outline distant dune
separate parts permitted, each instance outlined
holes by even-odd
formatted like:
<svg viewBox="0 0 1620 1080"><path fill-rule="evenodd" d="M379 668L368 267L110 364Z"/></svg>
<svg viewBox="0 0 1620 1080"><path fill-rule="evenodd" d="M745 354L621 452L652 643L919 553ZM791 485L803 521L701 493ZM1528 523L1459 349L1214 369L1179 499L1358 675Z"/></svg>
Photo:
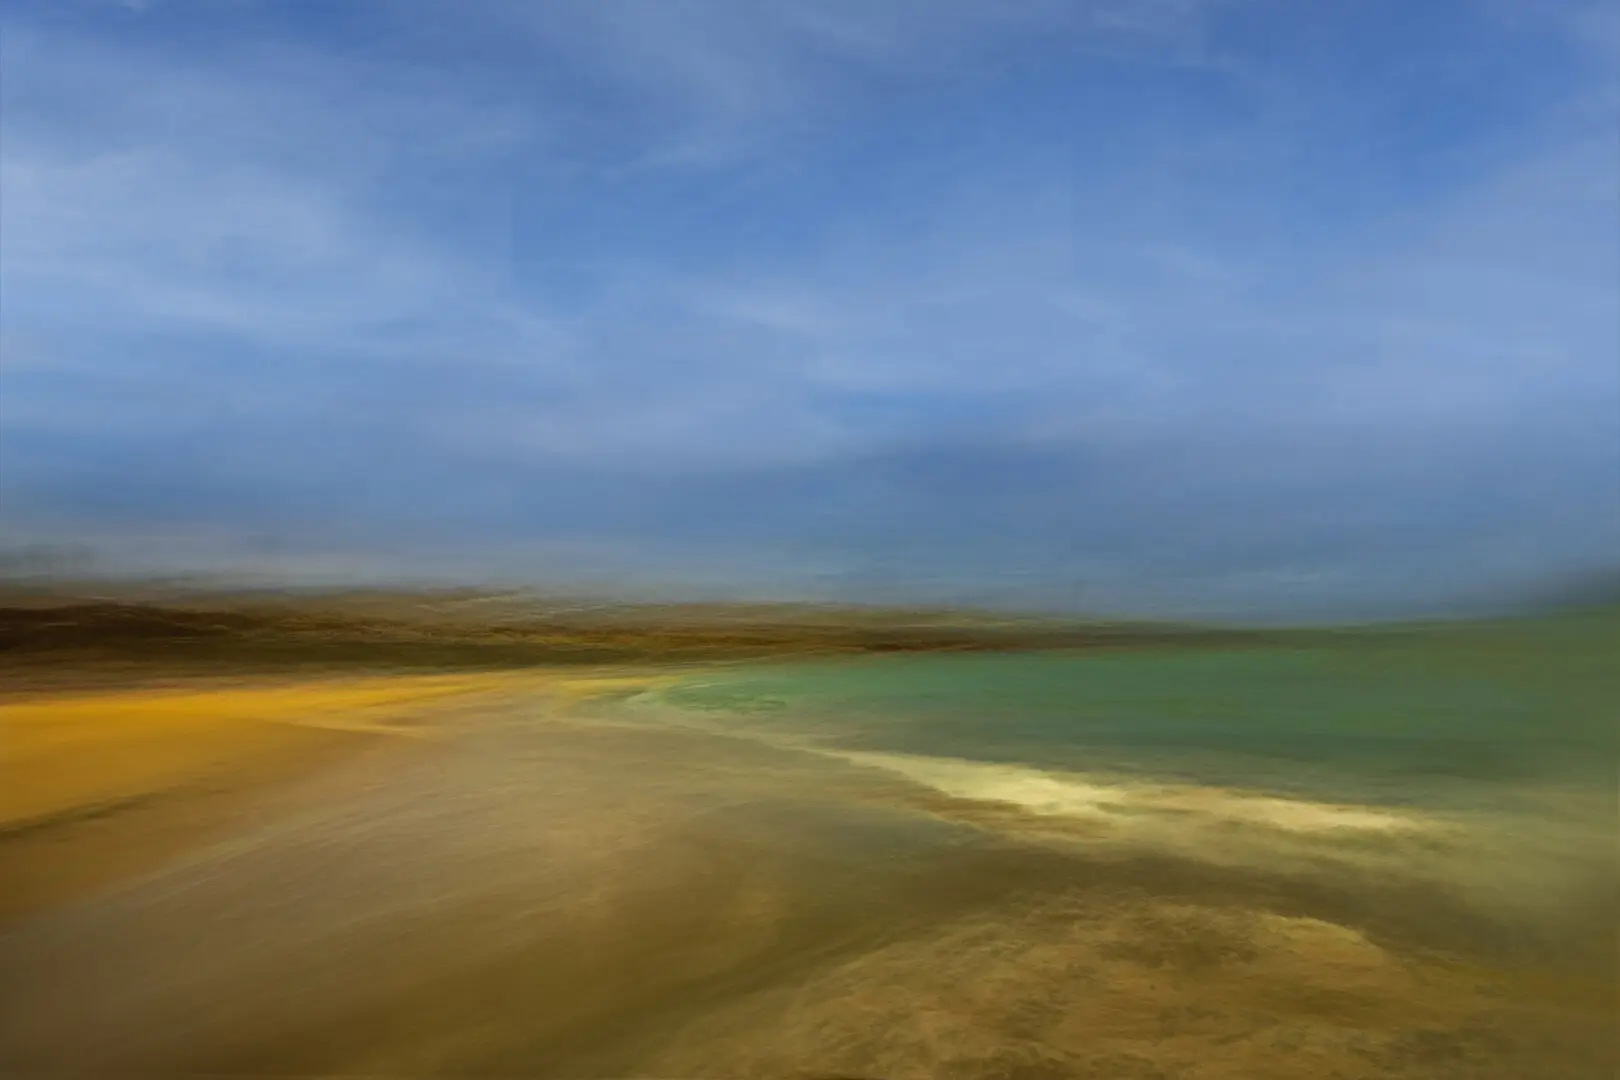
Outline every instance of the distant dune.
<svg viewBox="0 0 1620 1080"><path fill-rule="evenodd" d="M1137 645L1226 635L1229 631L1147 622L1060 620L955 610L915 610L793 604L623 604L542 598L514 593L357 591L312 593L122 590L60 586L0 589L0 663L29 663L156 662L187 665L383 665L391 668L504 667L537 664L740 658L783 654L1035 649Z"/></svg>

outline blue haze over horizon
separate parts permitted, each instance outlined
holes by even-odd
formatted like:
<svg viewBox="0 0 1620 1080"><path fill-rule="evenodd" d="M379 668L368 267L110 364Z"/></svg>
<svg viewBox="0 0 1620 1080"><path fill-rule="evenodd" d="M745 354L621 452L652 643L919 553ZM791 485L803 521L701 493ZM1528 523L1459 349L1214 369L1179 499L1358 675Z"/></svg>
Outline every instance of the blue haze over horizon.
<svg viewBox="0 0 1620 1080"><path fill-rule="evenodd" d="M1074 606L1175 614L1417 610L1611 564L1620 550L1620 8L1586 0L1069 0L650 0L287 2L21 0L0 20L0 543L89 545L113 567L262 572L297 580L585 581L713 593Z"/></svg>

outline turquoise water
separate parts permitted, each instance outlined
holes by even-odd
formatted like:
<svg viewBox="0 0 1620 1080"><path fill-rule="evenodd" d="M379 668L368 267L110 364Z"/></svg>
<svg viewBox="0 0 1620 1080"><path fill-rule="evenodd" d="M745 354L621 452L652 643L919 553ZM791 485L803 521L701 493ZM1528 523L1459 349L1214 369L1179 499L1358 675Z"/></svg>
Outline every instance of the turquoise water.
<svg viewBox="0 0 1620 1080"><path fill-rule="evenodd" d="M1004 655L937 655L788 664L699 676L662 693L661 701L736 731L800 737L841 749L1121 773L1385 802L1423 801L1495 784L1610 782L1620 753L1613 710L1620 696L1603 637L1549 622L1486 631L1449 627L1401 635L1327 637L1307 646L1231 649L1166 647L1091 653Z"/></svg>
<svg viewBox="0 0 1620 1080"><path fill-rule="evenodd" d="M642 700L651 717L799 753L827 763L821 783L827 802L858 801L936 816L1022 850L1052 851L1091 868L1131 859L1239 875L1262 908L1276 889L1303 889L1361 925L1397 926L1418 946L1541 958L1530 962L1612 973L1614 916L1619 895L1616 770L1620 762L1620 611L1540 619L1257 638L1249 647L1184 644L1032 654L946 654L832 659L764 666L736 665L695 674Z"/></svg>

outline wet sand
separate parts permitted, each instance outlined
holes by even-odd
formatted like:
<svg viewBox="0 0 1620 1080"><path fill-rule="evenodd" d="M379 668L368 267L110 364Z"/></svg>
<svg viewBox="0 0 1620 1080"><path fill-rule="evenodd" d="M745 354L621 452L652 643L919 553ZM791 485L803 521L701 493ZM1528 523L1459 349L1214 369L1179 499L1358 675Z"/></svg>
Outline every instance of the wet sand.
<svg viewBox="0 0 1620 1080"><path fill-rule="evenodd" d="M197 772L214 786L172 813L209 822L124 873L65 886L8 917L0 934L0 1067L7 1075L949 1077L1610 1077L1615 1072L1612 968L1601 954L1606 882L1562 892L1555 911L1530 911L1439 877L1352 855L1366 839L1319 847L1295 829L1284 860L1255 855L1255 804L1233 802L1221 851L1159 842L1157 827L1125 841L1093 821L898 769L631 714L594 701L594 692L637 684L536 678L423 715L402 703L374 702L367 722L324 726L295 752L256 747ZM166 827L135 803L96 822L58 823L61 862L85 861ZM50 826L0 839L9 870L45 863ZM118 827L124 839L95 841L86 829ZM1182 791L1165 814L1191 814Z"/></svg>

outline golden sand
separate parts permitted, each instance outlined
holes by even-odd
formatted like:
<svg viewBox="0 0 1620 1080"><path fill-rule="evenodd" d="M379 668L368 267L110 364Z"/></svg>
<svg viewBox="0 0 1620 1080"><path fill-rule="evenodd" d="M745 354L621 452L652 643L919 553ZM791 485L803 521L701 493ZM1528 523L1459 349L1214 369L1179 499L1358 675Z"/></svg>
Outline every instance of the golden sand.
<svg viewBox="0 0 1620 1080"><path fill-rule="evenodd" d="M0 917L11 917L60 902L73 895L152 870L198 844L243 827L257 796L338 756L354 753L381 740L432 737L455 703L537 683L536 675L475 674L471 675L296 679L245 685L200 684L71 695L56 694L0 704L0 747L4 748L0 794Z"/></svg>

